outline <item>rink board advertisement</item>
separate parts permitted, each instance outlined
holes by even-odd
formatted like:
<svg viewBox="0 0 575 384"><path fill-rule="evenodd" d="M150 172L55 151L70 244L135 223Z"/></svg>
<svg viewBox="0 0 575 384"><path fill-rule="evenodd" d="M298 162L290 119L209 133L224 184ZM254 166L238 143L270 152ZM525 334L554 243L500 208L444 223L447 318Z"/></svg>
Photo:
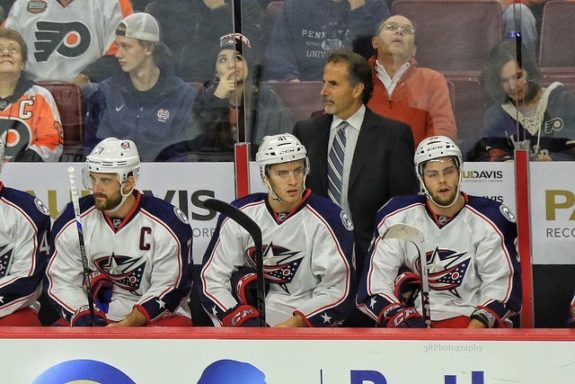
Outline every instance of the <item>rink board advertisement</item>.
<svg viewBox="0 0 575 384"><path fill-rule="evenodd" d="M192 224L194 236L193 255L195 262L200 262L213 232L216 221L216 213L203 207L201 202L213 197L230 202L234 197L234 173L232 163L143 163L137 188L144 192L166 200L175 205L188 214ZM570 245L575 237L575 176L575 166L572 162L552 163L540 163L534 162L530 164L531 174L531 186L532 247L534 264L575 264ZM7 186L30 191L45 202L54 218L69 200L68 166L74 166L80 180L82 163L29 164L21 163L11 163L4 166L1 177ZM515 186L513 162L497 163L465 163L462 177L463 183L462 190L474 195L483 196L504 203L515 213ZM252 162L250 182L252 192L260 192L265 190L261 182L257 165Z"/></svg>
<svg viewBox="0 0 575 384"><path fill-rule="evenodd" d="M250 364L249 368L263 373L267 384L299 383L304 384L484 384L507 383L537 384L570 382L575 375L575 342L475 341L367 340L263 340L133 339L94 340L78 339L22 339L16 340L4 339L0 348L0 360L13 362L3 367L2 382L42 384L53 383L98 383L107 384L196 383L209 365L226 372L211 372L211 378L223 373L228 378L238 374L235 370L240 362ZM224 381L240 384L263 384L263 381L245 381L238 378L234 381ZM222 381L207 380L201 384L218 384Z"/></svg>

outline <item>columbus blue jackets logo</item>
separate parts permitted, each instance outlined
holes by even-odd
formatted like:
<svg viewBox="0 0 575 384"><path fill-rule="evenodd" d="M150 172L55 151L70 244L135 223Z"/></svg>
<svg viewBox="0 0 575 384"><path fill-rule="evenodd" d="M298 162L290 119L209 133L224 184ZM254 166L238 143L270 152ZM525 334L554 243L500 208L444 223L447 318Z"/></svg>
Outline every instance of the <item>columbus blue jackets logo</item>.
<svg viewBox="0 0 575 384"><path fill-rule="evenodd" d="M99 271L105 274L118 286L129 291L136 291L140 286L142 277L146 267L146 262L144 258L134 258L126 256L116 255L112 254L111 256L101 257L95 260L95 264Z"/></svg>
<svg viewBox="0 0 575 384"><path fill-rule="evenodd" d="M36 26L37 30L35 33L36 40L34 43L34 56L37 62L46 62L52 54L57 53L62 56L69 58L77 57L86 52L90 45L91 41L91 35L87 26L79 22L71 22L67 23L55 22L38 22Z"/></svg>
<svg viewBox="0 0 575 384"><path fill-rule="evenodd" d="M437 248L432 252L428 252L426 256L427 260L429 285L431 289L439 291L449 291L456 296L460 297L457 288L460 287L467 271L471 259L466 252L461 253Z"/></svg>
<svg viewBox="0 0 575 384"><path fill-rule="evenodd" d="M266 279L270 282L276 283L281 285L283 289L287 291L287 287L285 285L292 281L304 257L299 255L300 251L292 251L282 247L275 246L271 243L267 246L264 246L263 259L264 257L264 274ZM256 268L255 249L256 248L252 247L247 250L247 259L251 267Z"/></svg>

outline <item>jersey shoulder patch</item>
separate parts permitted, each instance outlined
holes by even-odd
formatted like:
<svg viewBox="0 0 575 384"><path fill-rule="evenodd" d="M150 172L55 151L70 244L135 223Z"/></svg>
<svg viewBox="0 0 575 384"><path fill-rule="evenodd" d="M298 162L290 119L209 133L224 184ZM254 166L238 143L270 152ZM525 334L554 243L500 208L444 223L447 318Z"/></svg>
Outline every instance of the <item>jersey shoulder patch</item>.
<svg viewBox="0 0 575 384"><path fill-rule="evenodd" d="M41 213L45 215L49 215L49 211L45 204L38 198L34 198L34 203L36 207Z"/></svg>
<svg viewBox="0 0 575 384"><path fill-rule="evenodd" d="M174 206L174 212L177 218L178 217L184 224L188 225L190 224L189 220L185 213L177 207Z"/></svg>
<svg viewBox="0 0 575 384"><path fill-rule="evenodd" d="M500 205L499 209L502 215L508 220L513 223L517 222L515 216L508 207L502 204L503 205Z"/></svg>
<svg viewBox="0 0 575 384"><path fill-rule="evenodd" d="M343 226L349 231L353 231L354 229L353 223L351 219L346 213L346 212L342 210L340 214L340 216Z"/></svg>

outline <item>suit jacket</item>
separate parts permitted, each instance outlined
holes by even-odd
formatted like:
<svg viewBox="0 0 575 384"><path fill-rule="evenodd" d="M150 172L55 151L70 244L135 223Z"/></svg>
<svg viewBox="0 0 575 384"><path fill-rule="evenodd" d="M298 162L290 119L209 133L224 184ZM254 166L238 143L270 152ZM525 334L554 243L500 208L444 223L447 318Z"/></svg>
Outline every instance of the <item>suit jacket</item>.
<svg viewBox="0 0 575 384"><path fill-rule="evenodd" d="M361 276L364 261L374 230L376 212L393 196L417 193L419 189L419 182L416 176L414 166L414 143L410 127L406 124L379 116L367 108L359 134L352 161L348 191L348 201L354 226L357 276ZM310 165L310 173L306 180L306 184L315 193L327 197L328 173L327 159L328 155L330 127L332 122L333 115L326 114L298 122L294 128L293 133L307 149Z"/></svg>

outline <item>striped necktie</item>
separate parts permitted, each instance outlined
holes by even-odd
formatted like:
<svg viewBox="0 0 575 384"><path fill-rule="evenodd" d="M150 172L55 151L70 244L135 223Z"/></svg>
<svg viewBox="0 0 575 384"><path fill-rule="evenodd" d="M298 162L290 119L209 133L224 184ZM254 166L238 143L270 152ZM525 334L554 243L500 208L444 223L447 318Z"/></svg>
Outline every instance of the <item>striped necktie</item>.
<svg viewBox="0 0 575 384"><path fill-rule="evenodd" d="M346 128L350 125L345 121L344 121L338 125L328 157L328 195L334 203L335 202L339 207L341 204L341 200L343 176L344 163L346 139L345 132L346 134Z"/></svg>

